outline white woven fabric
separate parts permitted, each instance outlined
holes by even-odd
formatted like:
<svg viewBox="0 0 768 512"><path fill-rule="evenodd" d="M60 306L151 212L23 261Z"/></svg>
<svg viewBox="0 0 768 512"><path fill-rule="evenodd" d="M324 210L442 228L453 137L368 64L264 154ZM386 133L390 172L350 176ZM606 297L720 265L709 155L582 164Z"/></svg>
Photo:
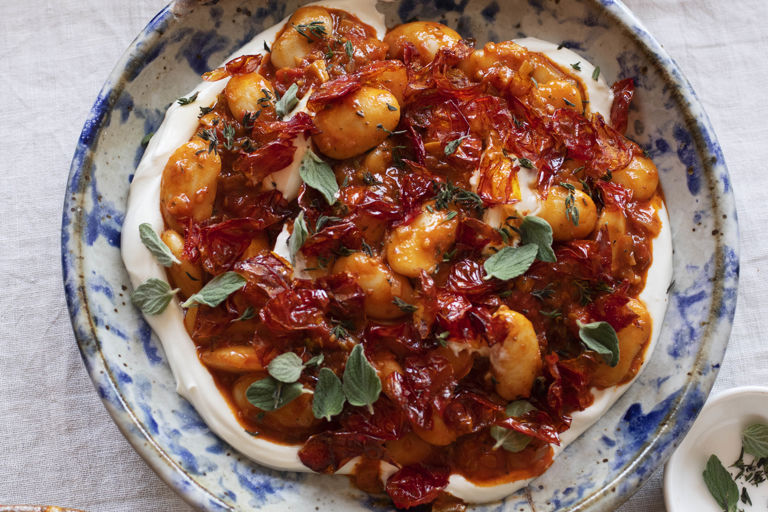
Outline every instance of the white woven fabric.
<svg viewBox="0 0 768 512"><path fill-rule="evenodd" d="M69 164L81 126L101 86L123 50L167 0L1 0L0 5L0 114L0 159L3 169L0 180L5 198L0 205L0 331L0 503L48 503L97 511L191 511L143 462L124 439L103 408L85 370L71 332L61 285L59 230L61 208ZM732 340L714 392L735 386L768 382L768 325L759 320L768 313L768 289L760 272L768 273L768 237L764 236L768 218L768 122L768 64L764 57L768 51L767 0L624 0L673 56L694 86L720 138L736 192L741 230L741 289ZM619 511L663 512L660 471Z"/></svg>

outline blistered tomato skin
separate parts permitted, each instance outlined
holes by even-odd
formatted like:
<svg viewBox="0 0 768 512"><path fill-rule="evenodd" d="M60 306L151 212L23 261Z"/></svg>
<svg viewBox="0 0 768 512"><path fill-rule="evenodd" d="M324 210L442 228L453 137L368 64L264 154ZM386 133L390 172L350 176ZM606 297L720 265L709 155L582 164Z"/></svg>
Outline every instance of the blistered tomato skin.
<svg viewBox="0 0 768 512"><path fill-rule="evenodd" d="M417 21L394 27L382 41L352 14L319 5L297 9L265 54L235 58L206 79L230 77L215 103L200 115L197 134L175 151L162 172L160 206L166 228L160 236L179 261L166 270L171 285L186 298L226 271L238 273L246 282L217 305L186 308L184 322L199 357L232 407L240 426L263 442L297 446L299 460L308 470L333 474L354 460L355 483L368 493L386 490L396 507L409 508L434 503L441 510L457 505L448 477L459 474L480 488L526 480L545 472L573 414L592 405L594 388L609 388L633 379L640 367L653 329L649 312L638 298L652 260L652 242L661 225L655 210L663 203L655 165L623 134L635 85L628 79L614 85L616 97L609 121L590 113L581 82L564 67L513 42L491 42L477 49L452 29L439 23ZM578 333L580 323L607 322L618 332L619 363L612 368L585 346ZM344 383L344 406L329 418L317 419L312 406L322 401L329 370ZM295 83L307 104L294 117L277 118L275 103ZM299 358L297 382L279 383L270 362L290 351ZM263 380L275 389L275 410L261 410L248 400L248 387ZM497 426L531 438L524 449L513 453L496 441ZM521 245L548 243L546 224L524 219L533 214L552 228L552 259ZM506 414L512 401L529 401L535 408L518 416ZM359 397L348 387L356 372L363 374ZM291 194L277 175L295 179ZM381 461L396 467L383 479ZM293 399L280 402L286 389Z"/></svg>
<svg viewBox="0 0 768 512"><path fill-rule="evenodd" d="M338 102L330 105L316 114L314 123L321 132L313 136L313 140L322 154L335 159L350 158L361 154L385 140L396 127L400 118L400 108L396 97L388 90L370 87L363 87Z"/></svg>

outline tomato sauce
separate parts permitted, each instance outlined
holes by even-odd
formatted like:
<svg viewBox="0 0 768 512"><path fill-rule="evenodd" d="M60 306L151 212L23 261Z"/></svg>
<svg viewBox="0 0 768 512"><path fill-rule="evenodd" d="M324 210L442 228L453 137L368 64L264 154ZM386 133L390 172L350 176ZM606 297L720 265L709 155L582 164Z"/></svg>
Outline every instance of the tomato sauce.
<svg viewBox="0 0 768 512"><path fill-rule="evenodd" d="M326 159L341 190L332 206L317 190L303 184L297 200L287 201L279 190L263 188L262 180L292 161L297 135L311 136L319 132L307 112L281 120L270 103L253 119L235 119L223 93L212 108L202 110L197 136L209 141L222 163L212 217L201 222L183 218L186 260L200 265L207 278L232 270L245 278L247 284L218 307L201 306L188 310L185 322L203 360L246 431L273 442L300 446L300 460L312 470L331 473L358 456L353 482L368 493L388 492L397 506L409 507L434 501L453 502L442 492L452 472L483 487L541 475L553 461L553 447L570 424L570 415L589 406L604 359L580 340L579 325L605 321L619 334L640 320L630 305L642 290L652 259L652 241L659 231L660 189L642 201L613 177L643 153L623 132L634 85L626 80L615 85L616 101L608 121L565 103L551 105L536 94L537 83L520 79L539 67L584 95L581 83L537 54L516 53L516 60L500 62L483 76L466 71L475 49L465 40L439 49L430 64L422 65L407 44L401 59L388 59L388 44L377 39L373 30L346 12L329 10L334 30L309 40L311 49L295 67L276 69L268 56L240 58L207 76L210 80L258 71L282 97L296 83L299 97L310 93L309 112L321 112L370 83L381 85L384 74L406 70L399 125L371 150L344 160ZM590 198L596 215L612 212L621 229L598 223L586 237L554 241L555 262L536 260L521 276L506 281L489 277L482 263L495 251L519 240L521 218L510 216L501 227L484 222L487 209L519 202L521 165L537 172L537 192L543 199L556 191ZM457 234L432 271L403 278L413 293L398 319L373 318L366 310L367 295L354 274L331 272L335 261L358 252L383 263L392 233L430 209L449 212ZM310 390L316 388L321 366L342 377L351 348L361 343L382 384L382 394L370 408L347 405L329 421L312 415L312 394L306 393L272 412L260 410L246 399L250 384L268 376L267 364L280 354L292 351L305 362L322 354L322 364L304 367L298 382ZM532 387L520 397L533 407L518 417L506 417L508 400L499 395L490 357L493 347L506 342L507 331L494 314L504 306L523 315L533 325L541 357ZM270 252L285 224L290 227L301 212L309 230L301 252L307 263L303 276L297 276L289 262ZM214 350L245 346L260 361L260 369L239 370L212 363ZM529 438L524 448L515 452L501 448L491 432L498 427ZM639 369L649 337L612 386L628 381ZM399 468L385 483L380 479L382 461Z"/></svg>

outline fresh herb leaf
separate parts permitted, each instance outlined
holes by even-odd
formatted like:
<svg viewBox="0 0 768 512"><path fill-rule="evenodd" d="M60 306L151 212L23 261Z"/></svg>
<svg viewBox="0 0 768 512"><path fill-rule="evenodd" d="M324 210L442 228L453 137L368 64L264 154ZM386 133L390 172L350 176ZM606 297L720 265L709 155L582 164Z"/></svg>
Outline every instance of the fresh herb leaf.
<svg viewBox="0 0 768 512"><path fill-rule="evenodd" d="M382 181L379 180L369 172L367 170L363 175L363 180L364 184L371 186L374 185L382 184Z"/></svg>
<svg viewBox="0 0 768 512"><path fill-rule="evenodd" d="M347 330L341 325L335 325L331 330L331 334L335 336L338 339L343 339L349 336L349 334Z"/></svg>
<svg viewBox="0 0 768 512"><path fill-rule="evenodd" d="M518 158L518 163L519 161L520 166L529 169L535 169L535 166L529 159L525 158Z"/></svg>
<svg viewBox="0 0 768 512"><path fill-rule="evenodd" d="M167 282L154 278L150 278L135 289L131 296L131 302L145 314L150 315L156 315L161 313L165 310L173 296L180 290L178 289L171 289Z"/></svg>
<svg viewBox="0 0 768 512"><path fill-rule="evenodd" d="M456 204L472 208L480 212L484 209L482 198L477 194L473 192L456 186L451 183L439 183L433 182L433 187L436 193L434 197L435 205L435 209L440 210L447 209L452 202Z"/></svg>
<svg viewBox="0 0 768 512"><path fill-rule="evenodd" d="M251 384L246 391L246 399L254 406L266 412L272 411L280 408L292 401L302 394L303 388L302 384L297 382L286 384L282 383L271 377L256 381Z"/></svg>
<svg viewBox="0 0 768 512"><path fill-rule="evenodd" d="M533 83L536 88L538 88L538 83L536 79L532 76L530 76L530 79Z"/></svg>
<svg viewBox="0 0 768 512"><path fill-rule="evenodd" d="M300 166L299 173L303 181L310 187L320 192L325 198L329 205L333 205L336 201L336 196L340 190L332 169L329 164L319 157L310 149L302 161Z"/></svg>
<svg viewBox="0 0 768 512"><path fill-rule="evenodd" d="M519 418L530 412L538 409L526 400L517 400L509 403L505 408L505 412L508 417Z"/></svg>
<svg viewBox="0 0 768 512"><path fill-rule="evenodd" d="M275 104L276 115L281 119L286 115L292 111L299 101L297 97L298 87L297 83L293 83L279 100Z"/></svg>
<svg viewBox="0 0 768 512"><path fill-rule="evenodd" d="M726 512L736 512L739 498L739 494L738 487L727 470L716 455L711 455L708 460L703 476L705 483L711 494L720 507Z"/></svg>
<svg viewBox="0 0 768 512"><path fill-rule="evenodd" d="M318 374L318 381L315 387L312 405L312 411L315 418L330 421L332 417L341 413L346 400L341 381L335 373L328 368L321 368Z"/></svg>
<svg viewBox="0 0 768 512"><path fill-rule="evenodd" d="M319 366L324 360L324 354L321 353L309 359L303 366L306 368L306 367L315 366Z"/></svg>
<svg viewBox="0 0 768 512"><path fill-rule="evenodd" d="M484 268L487 275L484 279L489 279L495 277L501 280L509 280L524 274L533 263L539 250L537 245L533 243L514 248L507 246L503 248L488 258L484 263Z"/></svg>
<svg viewBox="0 0 768 512"><path fill-rule="evenodd" d="M495 425L490 427L489 432L492 438L497 440L492 449L495 450L501 447L502 448L512 453L517 453L525 449L531 441L531 437L511 429Z"/></svg>
<svg viewBox="0 0 768 512"><path fill-rule="evenodd" d="M746 505L752 506L752 501L750 495L749 495L746 487L742 487L741 498L741 502Z"/></svg>
<svg viewBox="0 0 768 512"><path fill-rule="evenodd" d="M595 81L597 81L599 77L600 73L600 67L598 66L596 66L592 74L592 79Z"/></svg>
<svg viewBox="0 0 768 512"><path fill-rule="evenodd" d="M564 103L569 106L574 107L576 106L575 103L574 103L570 101L566 98L563 98Z"/></svg>
<svg viewBox="0 0 768 512"><path fill-rule="evenodd" d="M412 313L417 311L417 307L405 301L399 297L395 297L392 302L394 304L400 309L404 312L408 313Z"/></svg>
<svg viewBox="0 0 768 512"><path fill-rule="evenodd" d="M575 187L569 183L562 182L558 184L569 192L565 199L566 217L572 222L574 226L579 226L579 211L575 203Z"/></svg>
<svg viewBox="0 0 768 512"><path fill-rule="evenodd" d="M230 323L232 323L249 320L255 317L255 311L253 307L252 306L248 306L244 312L237 318L231 321Z"/></svg>
<svg viewBox="0 0 768 512"><path fill-rule="evenodd" d="M531 437L511 429L499 426L492 426L490 429L491 436L497 441L493 448L494 449L501 447L510 452L515 453L519 452L526 448L532 439ZM531 411L537 410L534 406L527 401L523 400L517 400L507 405L505 412L508 417L519 418Z"/></svg>
<svg viewBox="0 0 768 512"><path fill-rule="evenodd" d="M321 231L325 225L329 222L338 222L342 220L341 217L320 215L316 222L315 228L315 232Z"/></svg>
<svg viewBox="0 0 768 512"><path fill-rule="evenodd" d="M442 259L443 262L450 262L455 256L458 250L458 249L455 248L452 250L444 253Z"/></svg>
<svg viewBox="0 0 768 512"><path fill-rule="evenodd" d="M439 345L443 347L447 347L447 340L450 335L450 331L443 331L435 336L436 339Z"/></svg>
<svg viewBox="0 0 768 512"><path fill-rule="evenodd" d="M526 216L523 221L520 227L521 239L521 244L535 244L538 249L537 256L539 260L546 262L556 262L556 256L552 249L553 237L553 232L549 223L545 220L536 216Z"/></svg>
<svg viewBox="0 0 768 512"><path fill-rule="evenodd" d="M151 131L146 134L142 139L140 144L144 147L147 146L153 135L154 135L154 131Z"/></svg>
<svg viewBox="0 0 768 512"><path fill-rule="evenodd" d="M361 344L357 344L351 352L347 360L343 376L343 390L349 403L354 406L367 406L369 411L373 413L372 405L378 398L382 388L380 380L375 370L364 354L363 348Z"/></svg>
<svg viewBox="0 0 768 512"><path fill-rule="evenodd" d="M369 244L364 240L366 239L362 239L361 242L361 247L362 251L366 253L368 256L373 257L373 250Z"/></svg>
<svg viewBox="0 0 768 512"><path fill-rule="evenodd" d="M242 124L245 130L252 130L254 126L255 122L261 114L262 110L259 110L255 112L246 112L243 117Z"/></svg>
<svg viewBox="0 0 768 512"><path fill-rule="evenodd" d="M296 382L299 378L303 369L303 363L301 358L296 354L292 352L286 352L275 357L269 364L267 369L271 377L283 383L291 383Z"/></svg>
<svg viewBox="0 0 768 512"><path fill-rule="evenodd" d="M763 458L768 457L768 425L756 423L748 426L743 432L743 443L744 451L758 458Z"/></svg>
<svg viewBox="0 0 768 512"><path fill-rule="evenodd" d="M199 94L199 92L195 92L194 94L186 98L184 97L177 99L177 103L182 106L185 106L191 104L195 102Z"/></svg>
<svg viewBox="0 0 768 512"><path fill-rule="evenodd" d="M551 311L549 311L539 310L539 313L551 319L555 319L563 316L560 310L556 309L555 309Z"/></svg>
<svg viewBox="0 0 768 512"><path fill-rule="evenodd" d="M608 322L601 321L587 324L579 323L579 337L586 347L602 356L605 361L609 366L614 367L619 363L619 341L615 330Z"/></svg>
<svg viewBox="0 0 768 512"><path fill-rule="evenodd" d="M464 139L468 138L468 135L465 135L458 138L447 143L444 149L445 155L452 155L457 150L461 143Z"/></svg>
<svg viewBox="0 0 768 512"><path fill-rule="evenodd" d="M290 237L289 242L289 248L292 262L296 260L294 258L305 242L308 236L308 231L304 216L304 212L301 210L294 221L293 232Z"/></svg>
<svg viewBox="0 0 768 512"><path fill-rule="evenodd" d="M300 34L306 38L309 42L313 42L314 39L323 39L326 35L326 30L322 21L312 21L312 22L305 24L294 25L294 29Z"/></svg>
<svg viewBox="0 0 768 512"><path fill-rule="evenodd" d="M536 290L530 291L531 295L540 300L544 300L553 296L555 291L552 287L551 283L548 283L544 288Z"/></svg>
<svg viewBox="0 0 768 512"><path fill-rule="evenodd" d="M354 53L354 47L352 43L348 40L345 44L345 51L349 59L353 59Z"/></svg>
<svg viewBox="0 0 768 512"><path fill-rule="evenodd" d="M581 71L580 61L570 65L572 68L577 71Z"/></svg>
<svg viewBox="0 0 768 512"><path fill-rule="evenodd" d="M386 103L387 107L389 111L395 111L399 110L395 106L390 104L391 103Z"/></svg>
<svg viewBox="0 0 768 512"><path fill-rule="evenodd" d="M219 141L215 129L208 128L203 130L199 133L199 137L205 141L209 142L208 152L218 153L218 147Z"/></svg>
<svg viewBox="0 0 768 512"><path fill-rule="evenodd" d="M181 306L187 308L196 303L206 305L210 307L216 307L229 297L229 295L242 288L246 282L245 278L233 271L228 271L213 278L197 293L187 299Z"/></svg>
<svg viewBox="0 0 768 512"><path fill-rule="evenodd" d="M222 132L225 139L223 144L226 150L232 151L234 148L235 126L229 123L224 124Z"/></svg>
<svg viewBox="0 0 768 512"><path fill-rule="evenodd" d="M455 218L458 214L458 212L454 210L452 210L447 213L443 222L446 222L451 220Z"/></svg>
<svg viewBox="0 0 768 512"><path fill-rule="evenodd" d="M174 263L178 264L182 263L173 254L166 244L160 238L149 223L142 223L139 227L140 238L142 242L159 263L165 267L171 267Z"/></svg>

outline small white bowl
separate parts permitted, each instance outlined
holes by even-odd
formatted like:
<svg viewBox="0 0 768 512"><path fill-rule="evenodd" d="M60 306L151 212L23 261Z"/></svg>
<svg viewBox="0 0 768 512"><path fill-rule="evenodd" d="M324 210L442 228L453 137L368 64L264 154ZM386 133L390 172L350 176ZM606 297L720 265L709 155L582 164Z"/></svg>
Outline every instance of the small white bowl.
<svg viewBox="0 0 768 512"><path fill-rule="evenodd" d="M768 423L768 387L747 386L731 389L721 393L706 403L690 431L666 464L664 479L664 493L667 512L717 512L721 511L705 485L702 475L709 457L713 454L718 456L726 468L738 459L742 445L741 439L744 428L752 423ZM739 508L749 511L768 511L768 481L758 486L746 485L753 505L749 506L739 503ZM737 482L741 493L743 482ZM736 474L731 467L732 476Z"/></svg>

